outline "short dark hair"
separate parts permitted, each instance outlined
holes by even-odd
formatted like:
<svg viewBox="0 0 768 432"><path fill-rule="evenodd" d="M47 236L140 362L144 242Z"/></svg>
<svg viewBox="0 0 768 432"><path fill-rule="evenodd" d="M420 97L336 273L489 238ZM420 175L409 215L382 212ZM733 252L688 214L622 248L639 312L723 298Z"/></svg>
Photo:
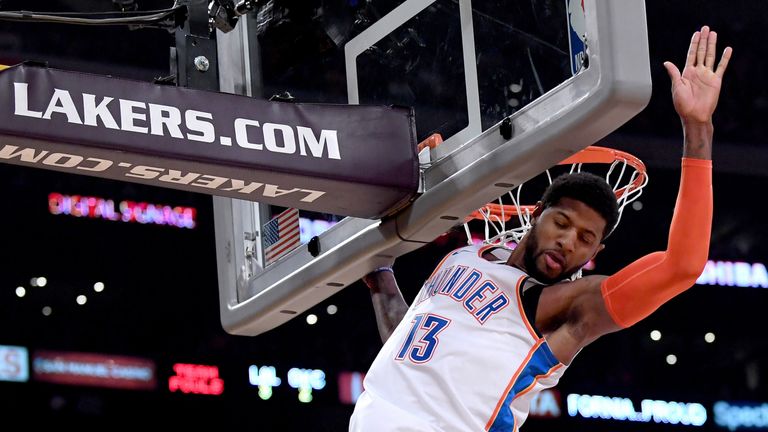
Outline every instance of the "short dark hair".
<svg viewBox="0 0 768 432"><path fill-rule="evenodd" d="M619 215L617 199L612 189L604 179L596 175L585 172L577 172L558 176L546 190L541 198L543 209L557 205L562 198L571 198L582 202L594 210L602 216L606 223L603 235L603 240L610 235L617 223Z"/></svg>

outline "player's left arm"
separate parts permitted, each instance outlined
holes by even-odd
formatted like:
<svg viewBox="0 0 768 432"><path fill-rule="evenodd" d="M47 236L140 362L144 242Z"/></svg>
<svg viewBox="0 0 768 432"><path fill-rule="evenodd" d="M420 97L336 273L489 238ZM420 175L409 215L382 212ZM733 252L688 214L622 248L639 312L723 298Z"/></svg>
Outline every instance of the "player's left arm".
<svg viewBox="0 0 768 432"><path fill-rule="evenodd" d="M713 134L712 119L719 95L722 77L731 55L731 48L726 48L719 64L715 67L716 34L705 26L692 37L685 68L682 74L669 61L665 65L672 81L673 101L684 128L684 154L679 192L670 228L666 250L648 255L632 263L612 276L592 276L575 284L575 295L569 309L567 322L578 345L583 346L600 336L633 325L651 314L662 305L694 285L703 270L708 257L712 217L712 183L711 150Z"/></svg>
<svg viewBox="0 0 768 432"><path fill-rule="evenodd" d="M564 326L568 333L572 354L602 335L629 327L649 316L662 305L694 285L703 270L708 257L712 215L711 166L701 166L707 161L695 159L693 161L684 159L680 189L670 228L666 250L647 255L630 264L611 276L590 276L572 283L570 287L573 296L567 309Z"/></svg>

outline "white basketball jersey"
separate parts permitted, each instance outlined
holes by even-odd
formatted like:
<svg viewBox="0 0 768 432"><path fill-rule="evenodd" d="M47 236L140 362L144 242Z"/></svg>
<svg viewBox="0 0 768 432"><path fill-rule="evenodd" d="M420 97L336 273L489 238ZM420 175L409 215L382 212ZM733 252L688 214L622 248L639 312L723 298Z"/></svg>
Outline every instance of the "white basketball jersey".
<svg viewBox="0 0 768 432"><path fill-rule="evenodd" d="M556 384L566 367L555 358L547 343L527 319L521 298L530 278L522 271L507 264L487 261L481 256L489 247L469 246L454 251L444 259L425 283L404 318L377 356L364 380L365 390L358 400L350 424L350 431L359 432L396 431L442 431L517 431L528 415L530 401L535 394Z"/></svg>

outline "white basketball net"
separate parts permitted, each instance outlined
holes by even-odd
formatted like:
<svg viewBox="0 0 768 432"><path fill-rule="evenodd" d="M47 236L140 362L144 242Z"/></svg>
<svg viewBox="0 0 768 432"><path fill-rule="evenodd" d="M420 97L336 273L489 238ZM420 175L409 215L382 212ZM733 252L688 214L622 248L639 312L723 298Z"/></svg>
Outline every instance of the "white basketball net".
<svg viewBox="0 0 768 432"><path fill-rule="evenodd" d="M485 223L484 236L484 244L505 244L511 241L518 243L530 229L532 217L530 208L520 205L520 194L524 184L521 184L498 199L498 203L501 207L501 215L494 214L488 206L478 209ZM610 230L613 231L618 226L625 207L640 197L644 188L648 183L648 176L646 172L640 185L634 184L641 174L638 170L628 163L626 159L620 159L611 163L605 176L606 181L617 195L618 209L619 216L615 226ZM502 201L505 196L517 210L517 219L515 224L513 217L506 221L508 215L504 214L504 204L511 205ZM571 164L570 173L582 171L583 163ZM473 243L469 225L465 221L464 226L469 244ZM545 172L549 184L552 184L552 176L548 168Z"/></svg>

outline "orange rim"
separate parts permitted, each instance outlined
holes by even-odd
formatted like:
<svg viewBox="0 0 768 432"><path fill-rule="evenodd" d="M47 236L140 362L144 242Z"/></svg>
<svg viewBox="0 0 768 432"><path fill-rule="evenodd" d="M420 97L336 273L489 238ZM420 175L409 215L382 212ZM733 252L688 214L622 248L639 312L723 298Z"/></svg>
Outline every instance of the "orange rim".
<svg viewBox="0 0 768 432"><path fill-rule="evenodd" d="M624 162L635 169L638 174L632 182L616 190L617 199L621 198L628 191L637 189L645 182L646 176L646 168L643 162L635 156L629 153L622 151L605 147L595 146L590 146L562 161L557 165L566 165L590 163L609 164L617 161ZM494 203L489 203L481 209L485 211L485 216L479 209L473 212L464 220L467 222L474 219L478 219L483 220L487 217L494 217L507 222L513 216L518 216L518 206L512 205L502 205ZM533 212L536 206L534 205L521 205L519 208L523 214Z"/></svg>
<svg viewBox="0 0 768 432"><path fill-rule="evenodd" d="M434 148L442 144L443 140L442 135L437 133L431 135L417 145L417 152L421 152L425 147Z"/></svg>

